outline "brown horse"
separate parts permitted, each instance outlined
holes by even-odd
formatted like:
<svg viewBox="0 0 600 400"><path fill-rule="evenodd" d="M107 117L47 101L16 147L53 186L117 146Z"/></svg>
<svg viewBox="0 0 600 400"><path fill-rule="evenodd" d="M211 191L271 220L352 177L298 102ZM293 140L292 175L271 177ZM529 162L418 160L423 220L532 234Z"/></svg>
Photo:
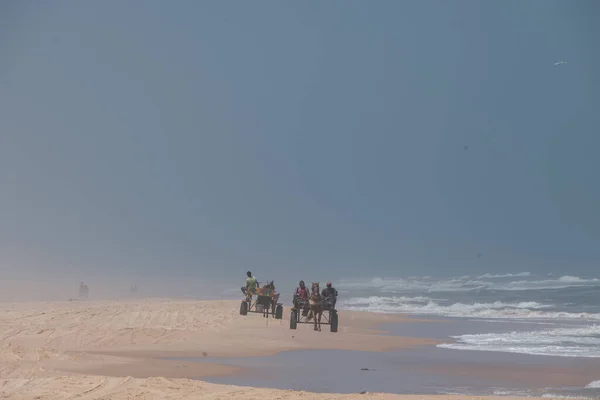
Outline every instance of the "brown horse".
<svg viewBox="0 0 600 400"><path fill-rule="evenodd" d="M269 304L265 304L264 312L265 316L269 313L269 308L273 317L275 316L276 308L278 301L279 297L279 293L276 292L275 289L274 281L270 281L265 285L263 287L264 293L272 298Z"/></svg>
<svg viewBox="0 0 600 400"><path fill-rule="evenodd" d="M271 312L273 317L275 317L276 309L279 299L280 293L276 292L275 288L274 281L270 281L269 285L270 287L273 291L271 306Z"/></svg>
<svg viewBox="0 0 600 400"><path fill-rule="evenodd" d="M308 318L309 321L311 317L314 318L314 331L321 331L321 323L322 311L321 296L319 288L319 282L312 282L311 294L309 298L310 314Z"/></svg>

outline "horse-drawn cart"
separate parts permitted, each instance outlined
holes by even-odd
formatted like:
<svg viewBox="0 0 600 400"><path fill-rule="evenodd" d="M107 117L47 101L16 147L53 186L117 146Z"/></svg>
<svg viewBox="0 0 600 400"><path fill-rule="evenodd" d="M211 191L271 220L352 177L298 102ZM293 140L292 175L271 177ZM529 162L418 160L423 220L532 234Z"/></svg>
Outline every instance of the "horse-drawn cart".
<svg viewBox="0 0 600 400"><path fill-rule="evenodd" d="M290 311L290 329L296 330L298 324L315 324L313 319L317 317L311 313L308 301L297 300L295 306ZM338 314L332 302L326 300L321 303L322 319L319 324L330 325L330 332L338 332Z"/></svg>
<svg viewBox="0 0 600 400"><path fill-rule="evenodd" d="M266 287L258 288L255 291L246 293L246 298L241 302L240 311L240 315L247 315L247 313L258 313L263 314L264 317L268 317L270 312L275 319L283 319L283 304L278 302L279 295L273 288L265 286Z"/></svg>

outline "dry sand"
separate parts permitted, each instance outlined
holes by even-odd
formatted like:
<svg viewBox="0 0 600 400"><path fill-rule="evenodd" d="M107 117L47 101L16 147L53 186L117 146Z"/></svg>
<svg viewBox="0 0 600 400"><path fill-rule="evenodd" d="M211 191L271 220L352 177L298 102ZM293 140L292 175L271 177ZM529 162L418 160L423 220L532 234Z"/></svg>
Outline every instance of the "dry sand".
<svg viewBox="0 0 600 400"><path fill-rule="evenodd" d="M418 399L439 397L447 399L474 398L463 396L406 396L379 394L335 395L218 385L190 379L211 375L233 373L235 369L227 366L163 360L158 357L234 356L272 354L284 350L316 348L381 351L397 348L435 344L431 340L386 336L375 330L380 322L411 321L404 317L344 311L340 313L340 328L338 333L330 333L325 325L322 332L314 332L310 325L300 325L296 331L289 330L286 312L283 320L265 319L258 315L239 316L239 301L186 301L153 299L122 301L78 302L0 303L0 397L22 399L282 399Z"/></svg>

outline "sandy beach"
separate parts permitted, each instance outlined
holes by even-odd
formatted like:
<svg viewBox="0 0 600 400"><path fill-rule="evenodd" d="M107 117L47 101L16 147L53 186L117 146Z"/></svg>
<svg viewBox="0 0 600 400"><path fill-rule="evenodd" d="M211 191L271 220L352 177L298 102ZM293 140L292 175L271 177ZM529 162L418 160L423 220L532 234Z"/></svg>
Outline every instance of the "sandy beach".
<svg viewBox="0 0 600 400"><path fill-rule="evenodd" d="M4 398L33 399L242 399L320 399L355 398L402 399L440 397L381 394L317 394L298 391L265 389L213 384L201 381L202 377L235 373L235 368L230 366L163 359L179 357L233 357L268 355L289 350L318 349L360 350L376 352L437 344L436 340L382 335L379 325L388 322L411 322L411 318L394 315L344 311L340 313L340 328L338 333L312 331L312 326L301 326L295 331L289 330L287 312L282 320L266 319L259 315L239 316L239 301L186 301L163 299L146 300L13 303L0 303L0 395ZM448 399L468 397L443 396Z"/></svg>

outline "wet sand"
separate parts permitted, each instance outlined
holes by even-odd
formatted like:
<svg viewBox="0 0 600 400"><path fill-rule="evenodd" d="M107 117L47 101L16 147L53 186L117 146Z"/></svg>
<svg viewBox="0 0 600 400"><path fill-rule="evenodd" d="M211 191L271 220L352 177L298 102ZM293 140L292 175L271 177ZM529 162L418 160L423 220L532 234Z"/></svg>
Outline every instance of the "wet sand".
<svg viewBox="0 0 600 400"><path fill-rule="evenodd" d="M600 360L587 358L553 357L491 352L449 350L432 346L421 346L414 348L383 352L370 352L327 350L308 350L284 352L269 357L213 358L186 361L211 362L238 369L234 374L206 378L209 382L290 389L337 393L352 393L375 390L390 393L428 394L435 393L463 393L475 395L511 394L538 396L552 394L575 396L600 397L600 390L584 388L587 384L600 378ZM422 323L427 319L419 319L411 323L387 324L388 334L401 332L417 336L439 339L451 335L476 332L484 326L485 322L476 320L468 321L448 318L432 320L440 324ZM511 331L516 327L513 323L499 324L492 327L496 332ZM532 329L533 324L527 324L523 329ZM544 325L535 324L536 329L543 329Z"/></svg>
<svg viewBox="0 0 600 400"><path fill-rule="evenodd" d="M513 354L460 351L428 347L380 353L333 350L308 350L285 352L266 357L222 358L186 361L210 362L238 368L234 374L204 378L212 383L247 385L330 393L356 393L362 391L378 391L403 394L462 393L474 395L491 395L501 393L510 393L541 396L548 393L591 394L600 395L598 391L584 390L585 386L598 378L600 363L596 360L578 360L563 358L548 360L548 357Z"/></svg>
<svg viewBox="0 0 600 400"><path fill-rule="evenodd" d="M340 332L314 332L309 324L300 326L294 331L290 330L286 312L283 320L266 319L259 315L239 316L239 301L202 301L159 299L139 299L120 301L103 301L0 303L0 397L28 400L99 399L264 399L381 399L398 400L433 398L429 395L417 397L381 393L349 394L343 383L351 381L353 364L342 362L340 368L346 368L349 375L331 373L331 377L336 378L330 386L316 385L311 390L324 391L342 391L348 394L314 393L276 389L293 377L302 377L319 369L315 366L323 361L312 357L298 362L287 374L261 388L251 388L259 381L247 380L247 386L211 383L205 379L238 379L248 371L223 359L216 360L209 357L227 357L229 361L241 358L251 363L253 374L261 370L257 365L270 360L269 355L288 357L285 351L314 349L321 355L330 350L350 350L339 354L360 354L363 358L373 354L381 356L398 349L432 349L439 341L425 338L392 336L380 327L385 323L415 324L417 319L399 316L340 311ZM203 357L203 363L160 358ZM381 387L369 384L369 391L382 392L389 386L381 379ZM446 400L469 399L469 396L448 396ZM424 372L415 371L417 378ZM252 362L252 356L261 356Z"/></svg>

